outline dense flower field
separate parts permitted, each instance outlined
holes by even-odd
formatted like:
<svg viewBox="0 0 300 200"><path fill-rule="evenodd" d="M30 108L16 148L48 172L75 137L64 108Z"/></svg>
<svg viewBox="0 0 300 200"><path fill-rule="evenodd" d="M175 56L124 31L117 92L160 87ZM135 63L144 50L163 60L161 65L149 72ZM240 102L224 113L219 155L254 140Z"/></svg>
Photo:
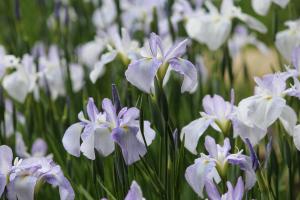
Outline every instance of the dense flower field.
<svg viewBox="0 0 300 200"><path fill-rule="evenodd" d="M51 199L71 200L76 199L98 200L187 199L232 200L253 199L300 199L300 123L299 119L300 101L300 0L74 0L7 0L0 3L0 199L16 200Z"/></svg>

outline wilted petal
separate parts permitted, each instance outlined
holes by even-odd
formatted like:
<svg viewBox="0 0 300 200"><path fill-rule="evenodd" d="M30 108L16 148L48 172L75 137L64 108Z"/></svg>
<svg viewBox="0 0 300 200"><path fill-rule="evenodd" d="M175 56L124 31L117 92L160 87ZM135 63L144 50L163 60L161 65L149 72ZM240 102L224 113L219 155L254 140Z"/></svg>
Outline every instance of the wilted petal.
<svg viewBox="0 0 300 200"><path fill-rule="evenodd" d="M145 155L147 151L145 145L138 140L137 137L138 128L134 127L127 127L126 129L122 128L117 128L113 129L112 135L115 142L116 142L120 145L124 159L127 165L130 165L135 162L139 160L140 160L140 156L142 157Z"/></svg>
<svg viewBox="0 0 300 200"><path fill-rule="evenodd" d="M79 157L80 155L80 137L83 127L80 123L76 123L72 125L71 125L66 131L63 137L62 142L65 149L68 153L74 156Z"/></svg>
<svg viewBox="0 0 300 200"><path fill-rule="evenodd" d="M252 6L255 12L261 15L266 15L269 9L271 4L271 0L253 0L251 1L252 5Z"/></svg>
<svg viewBox="0 0 300 200"><path fill-rule="evenodd" d="M136 181L133 181L130 187L130 189L127 194L124 200L141 200L145 199L143 197L142 191L140 187L137 183Z"/></svg>
<svg viewBox="0 0 300 200"><path fill-rule="evenodd" d="M95 133L95 147L96 149L101 155L106 156L107 156L113 152L115 147L114 142L112 138L111 132L106 128L96 128Z"/></svg>
<svg viewBox="0 0 300 200"><path fill-rule="evenodd" d="M182 93L187 91L190 92L194 89L195 85L197 85L198 81L197 76L197 71L195 67L190 61L183 59L178 58L174 58L169 61L171 68L175 71L179 73L184 76L183 85L182 83L181 91Z"/></svg>
<svg viewBox="0 0 300 200"><path fill-rule="evenodd" d="M286 105L283 109L281 114L279 118L280 120L280 121L287 132L288 134L292 136L293 135L294 127L296 126L297 120L297 115L293 109L290 106Z"/></svg>
<svg viewBox="0 0 300 200"><path fill-rule="evenodd" d="M196 148L197 148L198 141L202 135L208 127L212 122L212 119L203 118L199 118L199 119L193 121L183 128L181 132L181 139L182 141L184 137L184 145L191 153L196 154L197 154Z"/></svg>
<svg viewBox="0 0 300 200"><path fill-rule="evenodd" d="M162 62L154 58L150 59L149 58L146 58L134 61L133 61L129 64L128 68L125 73L126 79L133 85L145 92L150 93L151 87L154 83L154 79L158 69L162 63Z"/></svg>

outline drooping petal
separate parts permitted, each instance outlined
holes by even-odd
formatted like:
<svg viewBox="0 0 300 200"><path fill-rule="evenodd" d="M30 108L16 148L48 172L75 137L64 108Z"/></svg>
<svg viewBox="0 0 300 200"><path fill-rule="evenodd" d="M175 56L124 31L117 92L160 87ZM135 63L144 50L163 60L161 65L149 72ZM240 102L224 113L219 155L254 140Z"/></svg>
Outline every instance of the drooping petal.
<svg viewBox="0 0 300 200"><path fill-rule="evenodd" d="M272 1L270 0L253 0L251 1L252 5L252 6L254 10L254 11L260 15L264 15L262 16L266 15L270 7Z"/></svg>
<svg viewBox="0 0 300 200"><path fill-rule="evenodd" d="M116 51L112 51L107 53L106 53L101 56L100 61L99 61L94 64L94 68L91 72L89 76L92 83L95 83L99 77L100 77L104 74L105 70L105 65L111 62L116 58L117 54L117 52Z"/></svg>
<svg viewBox="0 0 300 200"><path fill-rule="evenodd" d="M193 121L186 126L182 128L181 135L181 139L182 141L184 137L184 145L191 153L196 154L197 154L196 147L197 147L198 141L202 135L208 127L212 122L212 119L203 118L199 118L199 119Z"/></svg>
<svg viewBox="0 0 300 200"><path fill-rule="evenodd" d="M298 126L295 126L293 134L293 140L295 145L299 152L300 150L300 125L296 125Z"/></svg>
<svg viewBox="0 0 300 200"><path fill-rule="evenodd" d="M143 197L142 191L140 187L137 183L136 181L133 181L130 187L130 189L127 194L124 200L141 200L145 199Z"/></svg>
<svg viewBox="0 0 300 200"><path fill-rule="evenodd" d="M145 155L147 151L145 145L138 140L137 137L138 128L134 127L128 127L125 129L121 128L117 128L113 129L112 136L115 142L116 142L120 145L125 163L128 165L130 165L139 160L140 160L140 156L142 157Z"/></svg>
<svg viewBox="0 0 300 200"><path fill-rule="evenodd" d="M279 118L280 120L280 121L287 132L288 134L292 136L293 135L294 127L296 126L297 120L297 115L293 109L290 106L286 105L283 109L281 114Z"/></svg>
<svg viewBox="0 0 300 200"><path fill-rule="evenodd" d="M195 160L194 164L191 165L186 169L185 174L185 178L188 183L197 194L202 198L203 198L203 190L205 183L206 179L216 180L217 184L218 182L219 184L220 178L215 168L215 163L207 160L207 159L201 157Z"/></svg>
<svg viewBox="0 0 300 200"><path fill-rule="evenodd" d="M288 30L284 30L277 33L276 36L275 45L278 50L283 57L288 61L291 61L292 57L292 53L295 48L300 44L300 34L295 34L295 30L291 30L287 29Z"/></svg>
<svg viewBox="0 0 300 200"><path fill-rule="evenodd" d="M37 178L33 176L25 176L23 177L21 176L14 179L13 182L9 183L9 185L12 184L14 185L11 187L7 187L12 190L14 191L9 191L8 194L9 194L8 199L28 200L34 200L34 191L37 180Z"/></svg>
<svg viewBox="0 0 300 200"><path fill-rule="evenodd" d="M284 99L280 97L264 98L266 97L257 96L253 96L242 100L239 104L238 107L238 117L242 122L251 127L257 126L259 128L263 130L265 130L279 118L284 107L285 107L286 103Z"/></svg>
<svg viewBox="0 0 300 200"><path fill-rule="evenodd" d="M133 85L143 91L147 93L150 93L152 85L154 84L154 79L158 69L161 65L163 63L155 58L150 59L146 58L142 59L133 61L129 64L128 68L125 73L126 79Z"/></svg>
<svg viewBox="0 0 300 200"><path fill-rule="evenodd" d="M259 21L255 18L247 14L241 13L237 16L237 17L246 24L250 27L250 28L262 33L266 33L267 31L267 30L266 26Z"/></svg>
<svg viewBox="0 0 300 200"><path fill-rule="evenodd" d="M13 154L11 148L5 145L1 145L0 148L0 174L6 176L10 170L12 166Z"/></svg>
<svg viewBox="0 0 300 200"><path fill-rule="evenodd" d="M144 135L147 146L149 146L155 138L156 133L155 132L151 127L150 125L151 125L149 121L144 121ZM138 140L142 143L144 143L144 141L140 128L137 134L137 136ZM139 125L140 124L136 125L139 126Z"/></svg>
<svg viewBox="0 0 300 200"><path fill-rule="evenodd" d="M95 160L95 130L93 125L92 124L88 124L90 125L85 126L84 130L81 136L82 142L82 144L80 146L80 151L88 158L92 160Z"/></svg>
<svg viewBox="0 0 300 200"><path fill-rule="evenodd" d="M46 142L43 139L39 138L37 139L36 139L32 146L31 150L31 154L34 156L43 157L41 156L46 156L48 147Z"/></svg>
<svg viewBox="0 0 300 200"><path fill-rule="evenodd" d="M65 149L68 153L74 156L79 157L80 155L80 137L83 127L80 123L76 123L72 125L71 125L66 131L63 137L62 142Z"/></svg>
<svg viewBox="0 0 300 200"><path fill-rule="evenodd" d="M5 188L7 179L6 175L4 175L0 173L0 198L1 198Z"/></svg>
<svg viewBox="0 0 300 200"><path fill-rule="evenodd" d="M214 51L218 49L225 42L228 37L230 33L232 24L230 19L217 15L218 16L213 15L210 15L206 16L200 16L189 18L186 24L186 29L189 36L190 37L198 41L198 42L205 43L209 48L209 49Z"/></svg>
<svg viewBox="0 0 300 200"><path fill-rule="evenodd" d="M175 71L179 73L184 76L183 85L182 83L181 91L182 93L187 91L188 92L192 92L196 85L198 84L197 71L195 67L190 61L183 59L178 58L174 58L169 61L170 65L171 68Z"/></svg>
<svg viewBox="0 0 300 200"><path fill-rule="evenodd" d="M5 76L2 83L3 87L11 97L21 103L23 103L24 102L27 95L29 93L30 81L27 75L24 70L24 69L19 68L21 69L17 70L17 71Z"/></svg>
<svg viewBox="0 0 300 200"><path fill-rule="evenodd" d="M115 148L114 142L112 138L111 132L106 128L96 128L95 133L95 147L96 149L101 155L106 156L107 156L113 152Z"/></svg>
<svg viewBox="0 0 300 200"><path fill-rule="evenodd" d="M284 8L286 7L290 0L273 0L273 2L274 2L281 7Z"/></svg>

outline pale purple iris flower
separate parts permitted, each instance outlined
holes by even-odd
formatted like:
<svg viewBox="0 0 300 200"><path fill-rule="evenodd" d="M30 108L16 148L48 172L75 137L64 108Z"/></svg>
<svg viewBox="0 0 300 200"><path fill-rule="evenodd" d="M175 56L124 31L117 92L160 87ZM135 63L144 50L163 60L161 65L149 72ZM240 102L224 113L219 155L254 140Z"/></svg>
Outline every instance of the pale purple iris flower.
<svg viewBox="0 0 300 200"><path fill-rule="evenodd" d="M62 141L64 146L69 154L79 157L81 152L88 158L94 160L95 158L95 149L103 156L109 156L115 149L115 143L117 143L121 148L125 162L129 165L139 160L140 156L144 156L147 152L146 145L150 145L155 137L155 133L153 129L151 129L149 121L144 121L144 130L145 142L144 140L139 125L139 110L134 107L130 108L124 107L118 113L110 99L104 99L102 102L102 106L103 112L99 112L92 98L90 98L87 105L87 109L88 119L85 119L82 112L78 115L80 122L71 125L66 131ZM80 145L80 138L82 142Z"/></svg>
<svg viewBox="0 0 300 200"><path fill-rule="evenodd" d="M200 112L201 118L195 120L191 122L186 126L182 128L181 135L181 140L185 139L184 140L184 144L187 149L193 154L197 154L196 148L199 140L209 126L215 129L215 130L224 134L229 130L230 126L231 119L235 109L236 109L233 103L233 92L232 95L232 102L228 102L224 100L221 96L215 94L212 98L210 95L206 95L203 99L202 103L203 105L204 112Z"/></svg>
<svg viewBox="0 0 300 200"><path fill-rule="evenodd" d="M227 187L228 191L224 194L220 194L216 186L213 181L208 179L205 183L205 189L208 196L209 200L241 200L243 199L244 191L244 185L243 181L241 177L239 177L235 187L232 186L231 182L227 181Z"/></svg>
<svg viewBox="0 0 300 200"><path fill-rule="evenodd" d="M151 33L149 41L149 48L146 47L141 53L143 58L137 60L133 60L129 65L127 71L126 69L125 75L128 81L135 86L146 93L150 93L154 84L155 77L158 76L162 81L165 76L168 68L180 74L184 77L183 83L181 88L181 92L192 91L197 87L197 71L194 65L189 61L181 58L186 51L187 39L180 42L167 49L163 45L160 37L154 33Z"/></svg>
<svg viewBox="0 0 300 200"><path fill-rule="evenodd" d="M75 194L69 181L65 177L59 165L55 164L52 159L44 157L32 157L21 160L17 158L15 159L14 164L12 164L13 158L12 150L8 146L2 145L0 148L0 198L2 195L6 187L6 196L8 200L33 200L36 186L41 183L48 183L53 186L59 188L60 198L62 200L72 200L75 198Z"/></svg>
<svg viewBox="0 0 300 200"><path fill-rule="evenodd" d="M265 136L267 132L267 128L273 124L278 118L289 135L293 135L293 131L297 121L297 116L295 112L291 107L286 104L286 100L283 98L290 92L290 88L286 88L286 81L287 77L285 73L276 73L274 74L269 74L262 77L264 78L254 78L257 85L255 89L255 95L244 99L240 102L237 108L234 118L235 121L234 126L234 132L239 135L243 138L249 138L250 142L254 145L258 144L261 139Z"/></svg>
<svg viewBox="0 0 300 200"><path fill-rule="evenodd" d="M21 133L17 132L16 135L16 140L15 147L17 156L18 156L21 158L39 157L43 157L52 158L52 154L46 156L48 147L46 142L42 139L41 138L37 138L32 145L30 153L27 150L27 146L26 146L22 136Z"/></svg>
<svg viewBox="0 0 300 200"><path fill-rule="evenodd" d="M209 154L210 155L201 154L201 157L195 160L194 164L189 166L186 170L185 175L186 180L193 189L199 196L203 198L203 189L207 180L214 180L217 184L221 181L221 177L226 177L227 169L229 164L240 166L238 167L245 172L246 181L245 188L247 190L251 189L256 183L256 178L255 171L252 166L252 161L250 157L242 154L242 150L235 154L230 154L229 152L231 149L230 143L228 138L225 138L223 146L216 144L214 139L210 136L206 136L205 141L205 147Z"/></svg>

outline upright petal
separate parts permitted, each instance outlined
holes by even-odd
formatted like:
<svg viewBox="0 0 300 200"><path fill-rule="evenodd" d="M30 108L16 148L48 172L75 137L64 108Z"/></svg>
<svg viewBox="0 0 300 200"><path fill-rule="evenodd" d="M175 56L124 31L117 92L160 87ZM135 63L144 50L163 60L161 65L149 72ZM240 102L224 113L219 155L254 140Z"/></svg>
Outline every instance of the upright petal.
<svg viewBox="0 0 300 200"><path fill-rule="evenodd" d="M115 146L114 142L112 138L111 132L106 128L96 128L95 133L95 147L96 149L101 155L106 156L107 156L113 152L115 148Z"/></svg>
<svg viewBox="0 0 300 200"><path fill-rule="evenodd" d="M205 182L205 188L207 195L208 196L210 200L221 200L221 197L217 188L213 181L214 180L209 180L208 178Z"/></svg>
<svg viewBox="0 0 300 200"><path fill-rule="evenodd" d="M94 100L91 96L88 100L87 107L87 112L89 119L93 122L95 121L97 116L99 113L99 112L94 102Z"/></svg>
<svg viewBox="0 0 300 200"><path fill-rule="evenodd" d="M162 63L162 62L154 58L152 59L145 58L143 59L133 61L129 64L128 68L125 73L126 78L130 83L146 93L150 93L151 88L154 83L154 79L158 69Z"/></svg>
<svg viewBox="0 0 300 200"><path fill-rule="evenodd" d="M218 154L217 149L217 145L215 141L215 139L210 136L206 136L205 139L205 147L209 154L212 158L217 158Z"/></svg>
<svg viewBox="0 0 300 200"><path fill-rule="evenodd" d="M46 142L43 139L39 138L37 139L36 139L32 146L31 150L31 154L34 156L43 157L41 156L46 156L48 147Z"/></svg>
<svg viewBox="0 0 300 200"><path fill-rule="evenodd" d="M188 92L192 92L195 87L198 83L197 75L197 71L194 65L189 61L184 59L178 58L174 58L169 61L171 68L175 71L179 73L184 76L183 85L182 83L181 91L182 93L188 91Z"/></svg>
<svg viewBox="0 0 300 200"><path fill-rule="evenodd" d="M197 148L198 141L202 135L208 127L213 121L212 119L203 118L199 118L199 119L193 121L186 126L182 128L181 135L181 139L182 141L184 137L184 145L191 153L196 154L197 154L196 148Z"/></svg>
<svg viewBox="0 0 300 200"><path fill-rule="evenodd" d="M130 187L130 189L127 194L124 200L144 200L141 188L140 187L137 183L136 181L133 181Z"/></svg>
<svg viewBox="0 0 300 200"><path fill-rule="evenodd" d="M236 200L242 200L244 193L244 185L243 181L241 177L239 177L236 185L233 192L233 198L234 196Z"/></svg>
<svg viewBox="0 0 300 200"><path fill-rule="evenodd" d="M182 56L186 51L186 47L188 42L188 39L186 39L178 43L173 45L166 53L165 58L166 61L168 61L173 58L178 58Z"/></svg>
<svg viewBox="0 0 300 200"><path fill-rule="evenodd" d="M139 160L140 160L140 156L143 157L146 153L147 151L145 145L138 140L137 137L138 128L134 127L127 127L126 129L124 128L117 128L113 129L112 135L115 142L116 142L120 145L125 162L128 165L130 165Z"/></svg>
<svg viewBox="0 0 300 200"><path fill-rule="evenodd" d="M18 132L16 134L16 143L15 145L17 157L18 156L22 158L30 157L30 155L27 151L27 148L24 142L22 135Z"/></svg>
<svg viewBox="0 0 300 200"><path fill-rule="evenodd" d="M76 123L72 125L71 125L66 131L63 137L62 142L65 149L68 153L74 156L79 157L80 155L80 137L83 127L80 123Z"/></svg>
<svg viewBox="0 0 300 200"><path fill-rule="evenodd" d="M118 121L117 118L116 108L114 106L111 100L107 98L105 98L104 100L103 98L102 105L102 109L105 111L107 119L106 120L114 124L114 126L117 126Z"/></svg>

